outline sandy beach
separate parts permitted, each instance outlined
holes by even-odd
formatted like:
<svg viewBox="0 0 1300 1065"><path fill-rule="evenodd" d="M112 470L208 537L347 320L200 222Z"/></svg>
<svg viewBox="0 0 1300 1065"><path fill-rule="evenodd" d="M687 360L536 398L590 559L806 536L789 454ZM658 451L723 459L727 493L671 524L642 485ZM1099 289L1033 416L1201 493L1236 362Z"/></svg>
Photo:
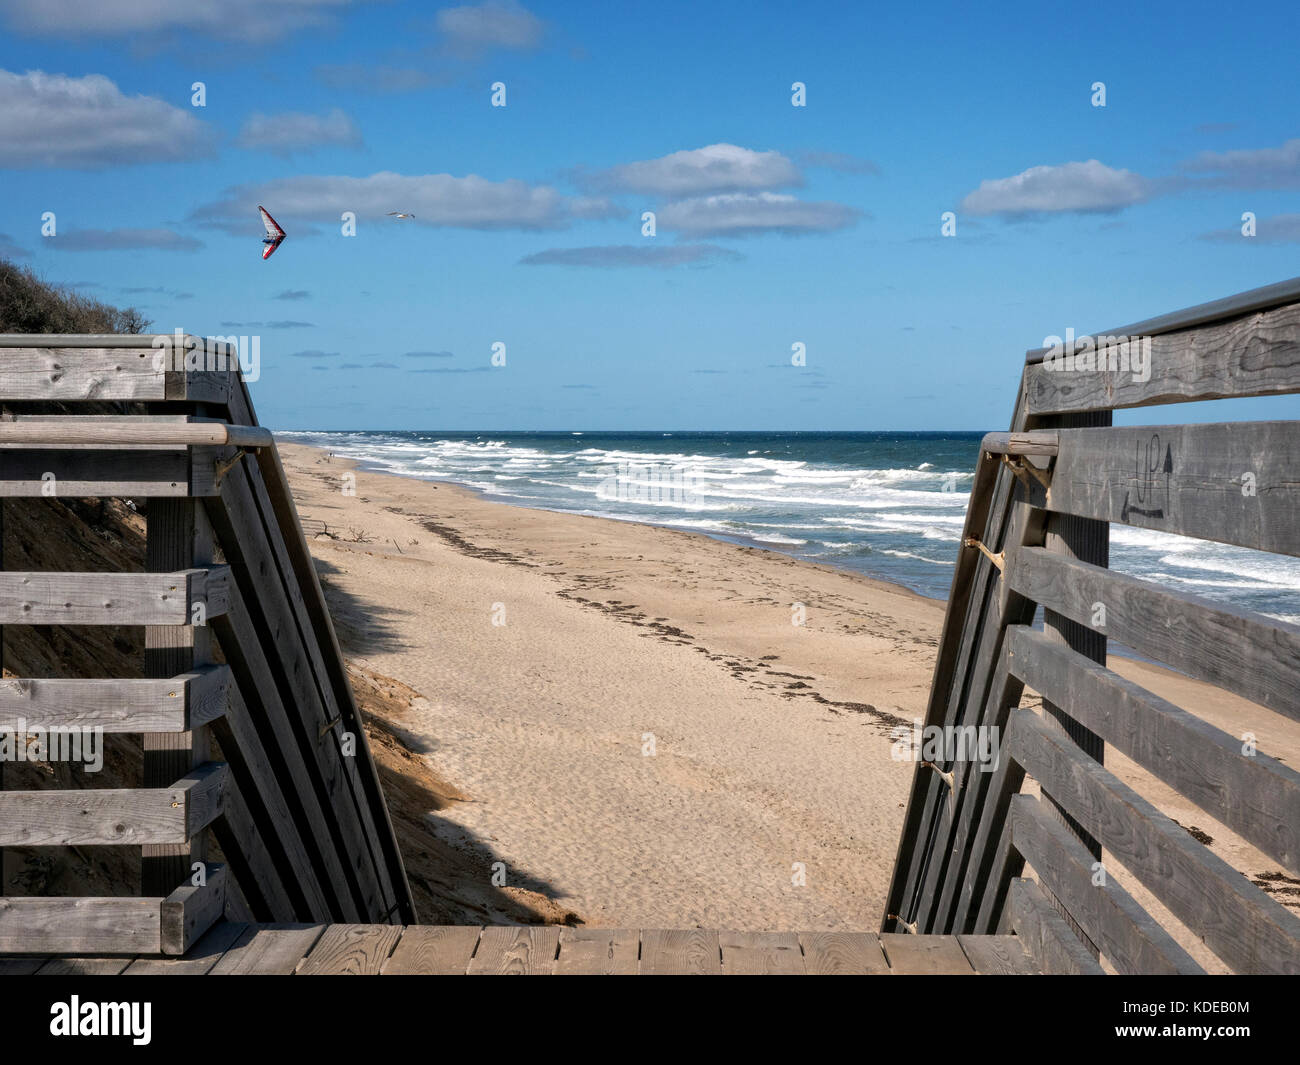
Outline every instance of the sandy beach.
<svg viewBox="0 0 1300 1065"><path fill-rule="evenodd" d="M783 555L670 529L503 505L460 487L372 473L315 448L280 446L346 653L357 670L400 693L385 705L386 728L419 759L429 811L422 820L437 849L456 858L458 875L538 902L525 919L582 921L593 926L843 930L878 928L913 765L891 758L890 727L923 716L944 607L905 589ZM1297 736L1280 734L1276 715L1143 663L1117 661L1116 669L1232 731L1256 730L1261 749L1294 765L1300 758ZM1289 904L1298 892L1267 859L1109 750L1106 763L1184 825L1213 839L1215 851Z"/></svg>

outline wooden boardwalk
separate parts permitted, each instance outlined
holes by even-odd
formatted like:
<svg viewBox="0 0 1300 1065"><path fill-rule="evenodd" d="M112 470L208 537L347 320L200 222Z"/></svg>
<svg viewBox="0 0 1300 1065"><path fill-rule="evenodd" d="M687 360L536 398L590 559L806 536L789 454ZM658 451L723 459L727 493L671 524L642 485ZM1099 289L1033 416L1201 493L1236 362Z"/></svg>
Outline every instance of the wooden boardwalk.
<svg viewBox="0 0 1300 1065"><path fill-rule="evenodd" d="M215 924L185 957L80 957L0 956L0 975L887 975L1030 975L1039 972L1015 936L969 936L818 932L738 932L699 930L618 930L553 926L435 926L282 924L260 925L225 922Z"/></svg>

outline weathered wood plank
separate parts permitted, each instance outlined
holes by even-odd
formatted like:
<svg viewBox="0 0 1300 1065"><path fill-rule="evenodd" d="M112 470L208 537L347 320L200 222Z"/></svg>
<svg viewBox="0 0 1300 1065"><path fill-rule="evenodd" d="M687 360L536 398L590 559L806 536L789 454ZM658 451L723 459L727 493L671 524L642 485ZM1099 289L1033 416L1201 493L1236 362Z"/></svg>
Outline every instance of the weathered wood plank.
<svg viewBox="0 0 1300 1065"><path fill-rule="evenodd" d="M21 976L34 975L50 958L43 956L33 956L35 957L0 958L0 976Z"/></svg>
<svg viewBox="0 0 1300 1065"><path fill-rule="evenodd" d="M1045 888L1064 906L1072 918L1121 974L1199 974L1204 971L1104 868L1094 874L1094 857L1057 818L1048 814L1034 796L1018 795L1012 801L1009 820L1012 844L1034 869Z"/></svg>
<svg viewBox="0 0 1300 1065"><path fill-rule="evenodd" d="M716 975L721 973L721 958L718 932L695 929L691 930L641 930L641 955L639 972L643 975Z"/></svg>
<svg viewBox="0 0 1300 1065"><path fill-rule="evenodd" d="M1074 935L1065 921L1049 902L1038 885L1032 881L1016 878L1011 881L1009 895L1010 924L1041 973L1049 975L1101 975L1105 972L1092 954Z"/></svg>
<svg viewBox="0 0 1300 1065"><path fill-rule="evenodd" d="M751 932L719 931L719 941L722 957L722 974L727 975L805 975L806 969L797 934L792 932Z"/></svg>
<svg viewBox="0 0 1300 1065"><path fill-rule="evenodd" d="M1098 567L1027 548L1016 553L1007 566L1007 581L1025 596L1082 624L1091 624L1098 604L1105 605L1105 635L1195 678L1220 687L1300 721L1300 627Z"/></svg>
<svg viewBox="0 0 1300 1065"><path fill-rule="evenodd" d="M19 416L0 421L0 449L10 446L61 448L168 447L184 448L195 447L230 446L253 449L274 445L271 430L258 426L232 425L222 420L181 416L176 418L134 418L129 416L85 417L72 415L56 416Z"/></svg>
<svg viewBox="0 0 1300 1065"><path fill-rule="evenodd" d="M1060 430L1060 447L1044 502L1051 511L1290 555L1300 555L1300 487L1294 472L1300 465L1300 421L1291 421Z"/></svg>
<svg viewBox="0 0 1300 1065"><path fill-rule="evenodd" d="M560 929L559 940L559 955L556 962L555 973L561 975L636 975L639 963L639 931L634 929L605 929L567 926Z"/></svg>
<svg viewBox="0 0 1300 1065"><path fill-rule="evenodd" d="M325 930L324 925L289 924L273 925L250 925L233 945L210 970L211 975L287 975L293 972Z"/></svg>
<svg viewBox="0 0 1300 1065"><path fill-rule="evenodd" d="M798 936L805 962L806 973L810 975L886 975L890 971L877 934L866 932L859 933L827 932L803 932Z"/></svg>
<svg viewBox="0 0 1300 1065"><path fill-rule="evenodd" d="M479 941L481 930L479 926L417 926L406 926L396 947L382 968L383 975L465 975Z"/></svg>
<svg viewBox="0 0 1300 1065"><path fill-rule="evenodd" d="M1162 903L1235 971L1246 973L1300 973L1300 919L1207 849L1103 767L1082 754L1058 726L1025 710L1015 711L1008 729L1007 754L1025 769L1130 871L1160 898Z"/></svg>
<svg viewBox="0 0 1300 1065"><path fill-rule="evenodd" d="M203 935L183 957L140 957L131 962L121 974L126 976L195 975L206 975L245 932L250 926L246 923L222 920L218 922Z"/></svg>
<svg viewBox="0 0 1300 1065"><path fill-rule="evenodd" d="M292 813L296 830L311 860L334 921L358 922L361 916L343 860L336 830L332 828L333 814L322 805L321 790L313 776L315 763L304 755L299 736L272 669L236 582L231 582L229 614L215 620L213 628L236 680L236 688L247 705L248 717L255 726L287 807Z"/></svg>
<svg viewBox="0 0 1300 1065"><path fill-rule="evenodd" d="M287 922L299 918L313 918L313 912L293 889L300 885L295 873L282 878L279 867L281 847L277 846L283 839L282 825L271 825L266 833L260 832L246 801L238 776L233 771L233 761L237 756L230 753L232 749L223 745L223 754L231 758L233 786L229 788L222 814L212 825L213 832L249 910L248 919L263 922Z"/></svg>
<svg viewBox="0 0 1300 1065"><path fill-rule="evenodd" d="M1002 759L987 787L974 836L970 847L966 871L956 894L951 926L957 932L983 934L992 930L978 919L988 895L994 865L999 856L998 845L1004 833L1006 818L1012 796L1019 792L1024 780L1024 769L1006 754L1004 733Z"/></svg>
<svg viewBox="0 0 1300 1065"><path fill-rule="evenodd" d="M228 666L214 665L169 678L153 679L78 679L0 678L0 731L21 730L26 727L75 730L99 729L107 733L184 732L210 722L225 713L232 679Z"/></svg>
<svg viewBox="0 0 1300 1065"><path fill-rule="evenodd" d="M154 625L183 626L192 625L197 616L211 620L226 610L229 569L226 565L167 573L105 573L0 572L0 624L57 625Z"/></svg>
<svg viewBox="0 0 1300 1065"><path fill-rule="evenodd" d="M400 926L384 925L332 925L327 928L297 969L298 975L378 975L403 932Z"/></svg>
<svg viewBox="0 0 1300 1065"><path fill-rule="evenodd" d="M914 935L899 933L882 933L880 939L893 975L974 975L974 970L955 935Z"/></svg>
<svg viewBox="0 0 1300 1065"><path fill-rule="evenodd" d="M221 498L208 506L232 570L232 578L250 612L253 634L241 634L241 640L256 637L276 678L300 751L320 789L319 801L332 826L341 860L345 863L361 921L384 921L392 912L396 902L383 860L376 855L378 844L368 800L353 783L356 758L345 756L337 731L343 721L317 656L314 636L294 610L295 582L279 556L280 532L259 510L242 468L237 468L223 481Z"/></svg>
<svg viewBox="0 0 1300 1065"><path fill-rule="evenodd" d="M37 971L36 975L51 976L120 976L132 961L131 957L64 957L50 959Z"/></svg>
<svg viewBox="0 0 1300 1065"><path fill-rule="evenodd" d="M224 816L214 826L223 849L236 869L236 877L255 907L259 920L312 920L325 922L331 920L332 907L284 792L293 787L293 774L286 772L281 776L238 689L231 688L228 713L213 723L213 733L229 765L234 783Z"/></svg>
<svg viewBox="0 0 1300 1065"><path fill-rule="evenodd" d="M206 863L204 884L187 883L177 888L160 903L161 920L160 939L161 952L168 955L182 955L224 914L226 900L227 875L225 865L218 863Z"/></svg>
<svg viewBox="0 0 1300 1065"><path fill-rule="evenodd" d="M333 623L277 450L273 447L258 451L256 469L246 463L249 482L256 488L260 484L279 528L283 531L289 564L297 579L296 586L325 663L324 667L341 714L341 728L354 734L357 746L355 757L348 759L349 770L367 797L368 807L377 825L374 834L387 871L387 879L396 898L397 918L412 924L416 921L414 903L400 850L363 723L351 687ZM245 420L236 414L242 412L249 422L256 422L246 384L241 379L231 406L231 422Z"/></svg>
<svg viewBox="0 0 1300 1065"><path fill-rule="evenodd" d="M1127 370L1052 370L1042 363L1026 367L1025 381L1028 410L1034 414L1121 408L1232 397L1284 394L1300 391L1300 304L1294 304L1149 338L1149 376L1140 361L1134 374L1131 359Z"/></svg>
<svg viewBox="0 0 1300 1065"><path fill-rule="evenodd" d="M1001 935L958 935L957 939L977 975L1038 975L1040 971L1017 937Z"/></svg>
<svg viewBox="0 0 1300 1065"><path fill-rule="evenodd" d="M169 348L142 347L48 346L12 347L5 344L0 366L0 401L28 401L83 402L111 400L148 401L183 400L218 402L227 401L235 384L230 370L185 369L183 362L178 365Z"/></svg>
<svg viewBox="0 0 1300 1065"><path fill-rule="evenodd" d="M161 450L127 450L100 448L65 450L0 448L0 497L20 498L45 497L94 497L117 498L184 497L215 492L207 472L194 476L194 457L185 449Z"/></svg>
<svg viewBox="0 0 1300 1065"><path fill-rule="evenodd" d="M209 763L165 789L98 789L70 791L0 791L0 842L7 846L48 846L161 843L184 844L220 814L227 783L227 767L220 763Z"/></svg>
<svg viewBox="0 0 1300 1065"><path fill-rule="evenodd" d="M982 450L996 455L1049 457L1057 454L1059 446L1058 432L1054 429L1023 432L992 432L985 435L981 443Z"/></svg>
<svg viewBox="0 0 1300 1065"><path fill-rule="evenodd" d="M468 975L549 975L555 971L555 961L559 944L559 929L553 925L537 926L488 926L483 929L477 949L467 968Z"/></svg>
<svg viewBox="0 0 1300 1065"><path fill-rule="evenodd" d="M1287 871L1300 875L1300 773L1259 751L1246 756L1241 739L1226 733L1109 670L1049 641L1026 626L1010 630L1012 668L1033 690L1066 706L1073 717L1161 780L1283 865Z"/></svg>
<svg viewBox="0 0 1300 1065"><path fill-rule="evenodd" d="M15 954L22 953L55 954L68 953L157 954L160 950L160 899L155 897L136 898L114 897L9 897L0 898L0 952Z"/></svg>

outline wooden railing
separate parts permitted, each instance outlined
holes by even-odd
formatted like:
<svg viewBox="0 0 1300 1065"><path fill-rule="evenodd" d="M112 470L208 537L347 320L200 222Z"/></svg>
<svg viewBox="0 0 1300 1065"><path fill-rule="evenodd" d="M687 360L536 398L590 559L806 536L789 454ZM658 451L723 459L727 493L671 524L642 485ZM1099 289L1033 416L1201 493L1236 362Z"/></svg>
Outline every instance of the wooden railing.
<svg viewBox="0 0 1300 1065"><path fill-rule="evenodd" d="M0 336L0 519L37 497L130 499L146 513L145 572L0 572L0 626L143 626L145 649L140 678L23 677L0 680L0 733L35 727L140 734L144 748L139 788L0 791L0 847L141 846L139 897L71 898L0 896L0 953L180 953L237 901L239 917L260 921L410 923L416 919L403 865L338 644L271 434L258 426L234 349L192 337ZM215 836L225 862L209 861L209 832Z"/></svg>
<svg viewBox="0 0 1300 1065"><path fill-rule="evenodd" d="M993 772L964 756L917 765L882 927L892 932L979 934L1013 929L1045 972L1187 973L1203 969L1178 942L1199 941L1234 972L1300 972L1300 919L1103 766L1105 747L1117 750L1295 876L1300 875L1300 773L1268 755L1269 737L1254 744L1209 723L1106 668L1107 638L1172 669L1261 705L1281 718L1300 721L1300 627L1114 572L1107 567L1110 522L1300 557L1300 421L1111 427L1111 410L1201 400L1300 392L1300 279L1097 335L1147 339L1147 365L1122 362L1113 345L1092 355L1093 368L1064 368L1059 356L1088 350L1029 352L1010 432L987 435L978 461L925 720L925 726L997 729L1001 756ZM1137 882L1161 905L1144 909L1123 885ZM1019 707L1026 686L1043 697L1043 714ZM1021 792L1027 778L1038 783L1041 798ZM1043 608L1043 631L1031 627L1038 607Z"/></svg>

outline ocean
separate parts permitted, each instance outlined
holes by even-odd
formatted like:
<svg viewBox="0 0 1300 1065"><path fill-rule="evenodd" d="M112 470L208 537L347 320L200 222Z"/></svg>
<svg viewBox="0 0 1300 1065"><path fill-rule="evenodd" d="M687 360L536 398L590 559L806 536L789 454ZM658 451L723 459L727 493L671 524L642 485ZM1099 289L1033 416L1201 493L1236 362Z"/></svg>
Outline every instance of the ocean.
<svg viewBox="0 0 1300 1065"><path fill-rule="evenodd" d="M286 440L325 447L383 472L462 484L508 504L671 526L770 549L897 583L933 598L947 598L982 433L974 432L637 432L633 433L368 431L318 432L295 431L276 434ZM1300 560L1112 524L1111 568L1295 623L1300 621Z"/></svg>

